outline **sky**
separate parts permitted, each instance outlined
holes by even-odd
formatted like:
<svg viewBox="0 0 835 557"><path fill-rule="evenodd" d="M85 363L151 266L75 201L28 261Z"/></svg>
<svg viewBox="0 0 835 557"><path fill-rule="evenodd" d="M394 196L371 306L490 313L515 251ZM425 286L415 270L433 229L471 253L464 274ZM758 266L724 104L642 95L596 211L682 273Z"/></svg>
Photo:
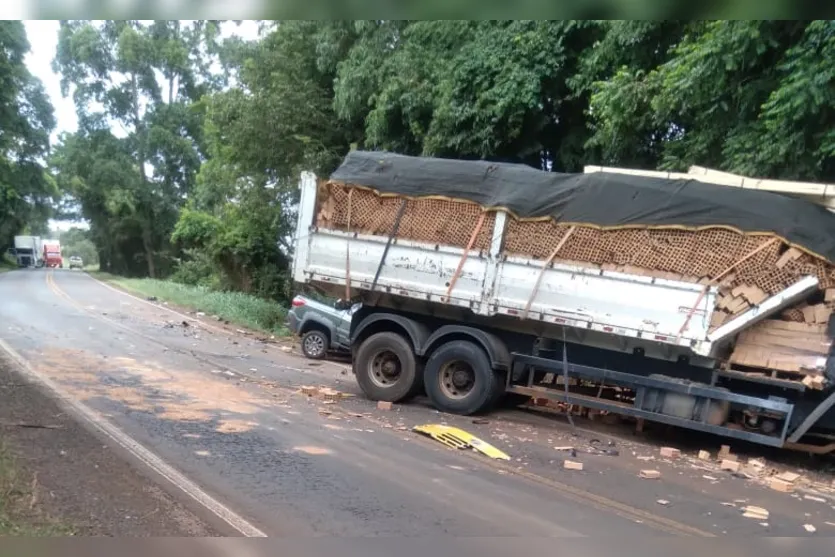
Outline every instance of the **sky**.
<svg viewBox="0 0 835 557"><path fill-rule="evenodd" d="M65 98L61 95L60 76L52 71L52 61L55 55L58 37L59 23L54 20L30 20L24 22L31 49L26 57L25 62L30 72L41 80L53 105L57 124L52 136L53 145L61 132L73 132L77 130L77 120L75 108L71 97ZM223 26L221 36L237 35L246 39L255 39L258 35L257 21L244 21L241 25L227 24ZM50 221L50 227L54 230L65 230L72 227L86 227L86 223Z"/></svg>

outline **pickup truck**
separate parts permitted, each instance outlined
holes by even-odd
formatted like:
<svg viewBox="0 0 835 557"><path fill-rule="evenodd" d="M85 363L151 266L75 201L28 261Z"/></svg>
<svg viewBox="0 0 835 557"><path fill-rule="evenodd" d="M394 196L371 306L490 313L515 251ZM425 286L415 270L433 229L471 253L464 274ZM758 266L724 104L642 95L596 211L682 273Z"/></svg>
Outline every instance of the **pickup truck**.
<svg viewBox="0 0 835 557"><path fill-rule="evenodd" d="M329 352L348 352L350 345L350 328L352 316L359 308L359 304L353 307L344 305L342 300L338 300L332 305L322 303L301 295L296 295L292 301L287 318L288 328L296 335L301 336L301 348L304 355L312 359L324 359Z"/></svg>

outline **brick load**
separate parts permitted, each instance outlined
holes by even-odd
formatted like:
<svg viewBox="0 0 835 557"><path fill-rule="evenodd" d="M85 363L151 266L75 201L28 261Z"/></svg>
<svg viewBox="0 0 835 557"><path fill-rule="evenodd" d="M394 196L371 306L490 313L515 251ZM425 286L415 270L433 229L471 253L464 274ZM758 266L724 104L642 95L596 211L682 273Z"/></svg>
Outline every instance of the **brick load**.
<svg viewBox="0 0 835 557"><path fill-rule="evenodd" d="M712 327L716 328L808 275L817 276L821 289L829 289L818 304L801 304L784 312L778 319L789 322L821 324L827 321L835 303L835 265L789 245L776 236L764 234L744 234L731 228L715 227L692 230L665 228L624 228L608 230L579 224L567 238L572 225L556 223L552 220L520 220L509 214L502 249L504 254L546 260L563 240L555 261L660 278L706 284L722 273L717 304L712 317ZM336 182L321 182L317 199L317 227L388 237L393 228L403 197L379 194L371 189L352 187ZM483 212L481 206L473 202L430 197L408 198L396 237L433 244L467 247ZM488 212L475 238L473 249L485 251L490 247L496 213ZM777 361L780 369L796 371L810 361L811 354L805 354L802 366L785 363L785 353L781 350L776 356L756 359L763 368ZM740 360L754 361L750 349L739 352Z"/></svg>

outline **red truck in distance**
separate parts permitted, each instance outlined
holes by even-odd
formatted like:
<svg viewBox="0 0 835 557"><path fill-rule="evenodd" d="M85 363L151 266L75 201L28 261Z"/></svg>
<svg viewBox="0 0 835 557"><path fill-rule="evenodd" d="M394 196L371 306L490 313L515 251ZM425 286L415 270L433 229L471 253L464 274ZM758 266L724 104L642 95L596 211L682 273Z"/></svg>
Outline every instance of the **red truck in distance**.
<svg viewBox="0 0 835 557"><path fill-rule="evenodd" d="M61 247L59 241L55 240L43 240L43 255L44 265L49 268L63 268L63 261L61 253Z"/></svg>

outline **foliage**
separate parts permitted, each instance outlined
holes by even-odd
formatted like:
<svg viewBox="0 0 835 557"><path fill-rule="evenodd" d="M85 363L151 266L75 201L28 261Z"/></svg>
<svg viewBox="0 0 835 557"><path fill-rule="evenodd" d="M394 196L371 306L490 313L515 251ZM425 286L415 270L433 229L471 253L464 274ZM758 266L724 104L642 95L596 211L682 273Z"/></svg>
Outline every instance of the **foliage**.
<svg viewBox="0 0 835 557"><path fill-rule="evenodd" d="M94 266L99 264L95 243L91 240L89 231L78 228L72 228L57 235L61 244L63 256L66 264L68 257L77 256L81 258L85 266Z"/></svg>
<svg viewBox="0 0 835 557"><path fill-rule="evenodd" d="M835 23L828 21L713 21L690 24L665 51L664 59L648 67L630 60L613 69L612 75L596 82L590 108L596 131L589 144L601 148L606 161L620 164L641 158L644 166L683 170L693 163L754 176L833 181L833 116L835 64L832 59Z"/></svg>
<svg viewBox="0 0 835 557"><path fill-rule="evenodd" d="M201 160L203 114L200 99L219 82L209 76L204 41L211 41L216 35L214 22L194 22L188 25L175 21L158 21L148 24L131 21L109 21L99 24L83 21L67 21L62 24L54 66L61 74L64 93L72 92L79 118L79 132L63 138L52 162L64 189L79 201L83 216L90 221L102 265L106 269L133 275L166 273L172 262L169 238L180 208L194 185Z"/></svg>
<svg viewBox="0 0 835 557"><path fill-rule="evenodd" d="M287 312L286 307L276 302L240 292L221 292L206 287L180 284L172 281L148 279L129 279L101 274L100 277L126 289L148 297L152 296L175 305L202 312L237 325L278 335L286 335L285 321Z"/></svg>
<svg viewBox="0 0 835 557"><path fill-rule="evenodd" d="M28 228L36 232L44 228L51 213L51 204L58 194L54 181L44 170L40 159L47 153L49 146L49 134L55 125L52 107L40 82L29 73L23 60L30 48L22 22L16 21L0 21L0 253L4 253L13 243L13 237Z"/></svg>
<svg viewBox="0 0 835 557"><path fill-rule="evenodd" d="M205 130L208 160L202 165L190 204L181 213L171 239L186 252L185 269L176 279L282 299L289 298L291 285L288 276L290 241L295 219L294 210L298 173L305 168L325 173L333 169L350 145L348 127L339 123L332 107L336 62L351 42L351 26L344 23L294 21L283 23L256 44L229 43L223 59L235 61L240 87L212 95L205 100L207 111ZM198 276L198 270L210 270L209 260L215 265L212 272L216 277Z"/></svg>
<svg viewBox="0 0 835 557"><path fill-rule="evenodd" d="M0 537L46 537L71 536L76 534L72 528L48 517L38 505L34 505L36 498L32 492L33 486L31 474L27 473L25 464L18 459L0 438Z"/></svg>

